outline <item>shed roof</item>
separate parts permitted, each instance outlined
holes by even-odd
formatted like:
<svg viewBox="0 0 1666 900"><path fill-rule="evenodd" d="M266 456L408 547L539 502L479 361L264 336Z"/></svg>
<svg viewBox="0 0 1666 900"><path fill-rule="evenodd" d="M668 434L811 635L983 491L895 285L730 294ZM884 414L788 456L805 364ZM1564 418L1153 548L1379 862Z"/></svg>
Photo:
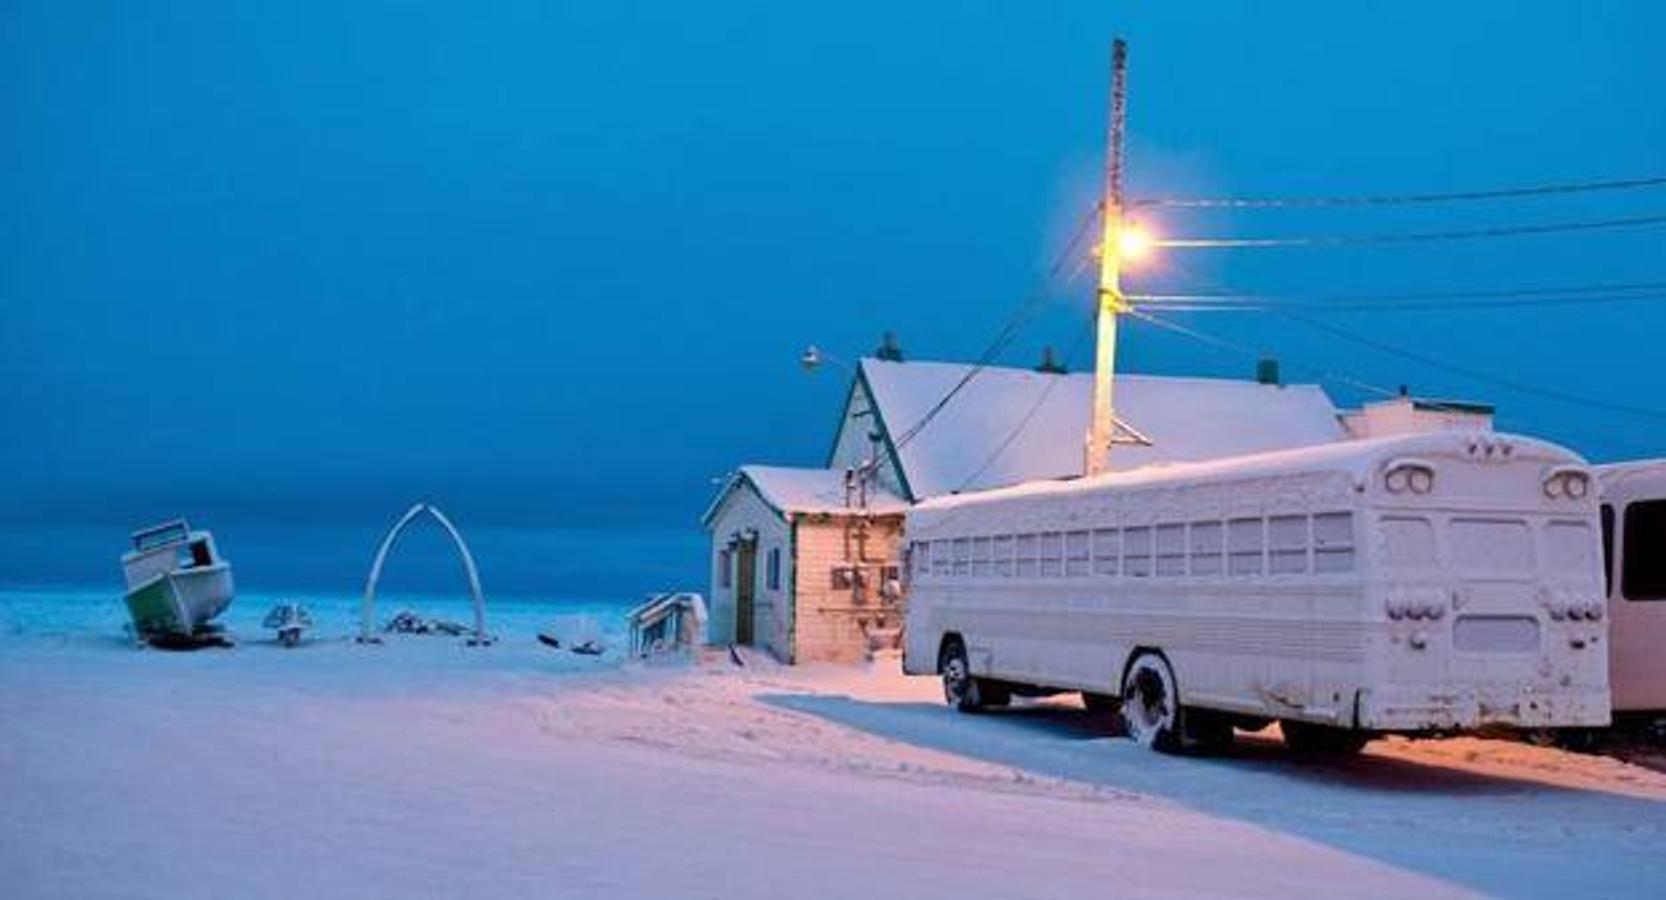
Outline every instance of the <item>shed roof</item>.
<svg viewBox="0 0 1666 900"><path fill-rule="evenodd" d="M915 424L970 370L967 364L928 362L893 362L864 357L858 375L877 408L905 485L915 500L957 492L1081 474L1091 405L1093 374L1049 374L1026 369L986 367L912 440L899 447L893 442ZM1113 471L1162 462L1198 461L1328 443L1348 438L1332 402L1318 385L1271 385L1245 380L1118 374L1113 398L1119 420L1150 441L1149 445L1120 444L1110 453Z"/></svg>
<svg viewBox="0 0 1666 900"><path fill-rule="evenodd" d="M866 508L857 508L846 504L845 475L844 470L745 465L734 472L702 518L702 522L710 523L724 502L735 490L748 487L755 491L762 501L780 515L805 514L892 514L904 512L908 505L903 499L871 482L868 486Z"/></svg>

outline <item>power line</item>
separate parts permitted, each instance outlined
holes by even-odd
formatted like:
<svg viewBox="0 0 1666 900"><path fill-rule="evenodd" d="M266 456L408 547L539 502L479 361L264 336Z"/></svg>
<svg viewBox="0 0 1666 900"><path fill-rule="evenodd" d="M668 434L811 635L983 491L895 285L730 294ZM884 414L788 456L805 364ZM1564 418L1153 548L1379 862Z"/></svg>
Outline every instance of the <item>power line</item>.
<svg viewBox="0 0 1666 900"><path fill-rule="evenodd" d="M1386 245L1451 240L1519 236L1666 225L1666 214L1597 220L1588 220L1532 225L1503 226L1487 228L1392 234L1308 236L1281 238L1234 238L1160 239L1152 242L1156 247L1186 249L1270 248L1275 247L1320 247L1354 245Z"/></svg>
<svg viewBox="0 0 1666 900"><path fill-rule="evenodd" d="M1531 384L1492 374L1409 350L1292 313L1280 313L1285 317L1325 333L1386 353L1526 395L1542 397L1574 405L1666 421L1666 411L1615 403L1575 394L1558 389Z"/></svg>
<svg viewBox="0 0 1666 900"><path fill-rule="evenodd" d="M1426 290L1422 292L1360 293L1337 295L1280 295L1276 293L1232 292L1228 290L1198 293L1131 293L1125 297L1131 302L1160 304L1169 307L1178 303L1199 303L1203 305L1241 305L1258 308L1264 305L1295 305L1299 307L1393 307L1394 303L1446 302L1453 300L1551 300L1555 302L1568 302L1585 297L1653 297L1654 293L1630 293L1635 292L1666 292L1666 279L1653 282L1599 283L1595 285L1537 285L1533 287L1484 288L1469 290Z"/></svg>
<svg viewBox="0 0 1666 900"><path fill-rule="evenodd" d="M1510 308L1608 304L1641 300L1666 300L1666 293L1652 293L1628 293L1538 297L1493 300L1384 302L1311 301L1276 299L1249 301L1143 297L1131 296L1126 299L1147 308L1171 311L1206 312L1275 312L1294 309L1318 314L1423 311L1459 311Z"/></svg>
<svg viewBox="0 0 1666 900"><path fill-rule="evenodd" d="M1097 220L1101 210L1096 204L1083 218L1059 256L1049 268L1045 279L1027 296L974 363L949 390L912 425L898 436L893 446L898 453L918 435L973 380L999 356L1016 337L1019 331L1039 314L1045 303L1049 287L1073 260L1076 264L1065 281L1075 280L1084 267L1087 257L1076 255L1077 248Z"/></svg>
<svg viewBox="0 0 1666 900"><path fill-rule="evenodd" d="M960 482L954 493L963 492L979 478L1004 454L1023 431L1027 429L1033 418L1042 407L1058 384L1065 380L1065 375L1054 375L1047 383L1020 419L1007 435L973 472ZM1094 334L1095 319L1090 317L1085 323L1087 327L1080 331L1076 339L1065 353L1065 363L1067 367L1074 365L1074 360L1089 335Z"/></svg>
<svg viewBox="0 0 1666 900"><path fill-rule="evenodd" d="M1137 199L1129 202L1130 207L1217 208L1343 207L1427 204L1517 198L1534 196L1634 189L1666 186L1666 176L1653 177L1545 184L1499 189L1449 192L1344 196L1272 197L1164 197Z"/></svg>
<svg viewBox="0 0 1666 900"><path fill-rule="evenodd" d="M1263 350L1236 342L1183 325L1136 308L1127 312L1129 316L1209 345L1258 360L1265 355ZM1283 357L1296 368L1308 371L1320 380L1341 384L1369 393L1384 396L1399 396L1398 391L1364 381L1320 367Z"/></svg>

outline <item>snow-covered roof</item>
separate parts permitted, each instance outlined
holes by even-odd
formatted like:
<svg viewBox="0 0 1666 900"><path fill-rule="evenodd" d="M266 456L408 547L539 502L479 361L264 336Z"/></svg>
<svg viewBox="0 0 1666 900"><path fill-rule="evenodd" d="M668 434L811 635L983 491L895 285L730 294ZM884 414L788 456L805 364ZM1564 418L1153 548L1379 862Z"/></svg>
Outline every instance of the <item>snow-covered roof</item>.
<svg viewBox="0 0 1666 900"><path fill-rule="evenodd" d="M1057 375L1022 369L986 367L913 439L895 450L907 488L915 499L1081 474L1090 412L1093 380L1091 373ZM1111 452L1111 468L1121 470L1161 462L1196 461L1334 442L1348 437L1328 396L1316 385L1271 385L1241 380L1118 374L1113 397L1118 419L1151 443L1147 446L1118 443ZM860 370L890 440L897 441L967 373L969 365L932 362L891 362L864 357Z"/></svg>
<svg viewBox="0 0 1666 900"><path fill-rule="evenodd" d="M871 481L867 486L866 508L855 507L855 494L848 505L844 470L747 465L739 468L728 480L703 517L703 521L709 523L728 496L741 487L750 486L765 503L781 514L856 514L865 512L875 514L901 513L909 506L905 501Z"/></svg>

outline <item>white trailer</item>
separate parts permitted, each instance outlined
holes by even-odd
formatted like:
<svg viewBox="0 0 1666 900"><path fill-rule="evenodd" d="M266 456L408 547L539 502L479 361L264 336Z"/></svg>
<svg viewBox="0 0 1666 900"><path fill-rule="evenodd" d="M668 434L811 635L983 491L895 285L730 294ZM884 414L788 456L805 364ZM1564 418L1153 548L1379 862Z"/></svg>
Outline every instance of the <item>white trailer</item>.
<svg viewBox="0 0 1666 900"><path fill-rule="evenodd" d="M1610 617L1610 659L1613 713L1618 721L1646 722L1666 718L1666 460L1648 460L1600 466L1597 470L1601 491L1601 517Z"/></svg>
<svg viewBox="0 0 1666 900"><path fill-rule="evenodd" d="M1591 471L1575 454L1541 441L1486 432L1445 432L1366 439L1200 463L1160 465L1073 480L1041 482L926 501L907 514L909 604L903 668L913 674L940 673L948 701L966 712L1006 703L1010 695L1081 691L1089 707L1120 705L1131 738L1166 751L1225 743L1235 727L1255 729L1277 719L1292 747L1323 752L1351 752L1381 733L1439 733L1495 726L1527 728L1605 725L1610 715L1605 611L1595 485Z"/></svg>

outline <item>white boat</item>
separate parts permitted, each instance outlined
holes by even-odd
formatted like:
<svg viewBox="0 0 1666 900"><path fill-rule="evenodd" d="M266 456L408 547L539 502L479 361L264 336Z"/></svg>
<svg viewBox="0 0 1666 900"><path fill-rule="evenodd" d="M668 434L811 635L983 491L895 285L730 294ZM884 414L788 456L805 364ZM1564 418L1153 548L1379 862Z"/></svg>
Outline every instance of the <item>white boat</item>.
<svg viewBox="0 0 1666 900"><path fill-rule="evenodd" d="M184 520L175 520L132 533L133 548L121 557L127 586L125 600L138 637L151 642L185 639L209 630L208 623L226 609L235 594L230 564L219 556L212 535L206 531L192 531Z"/></svg>

